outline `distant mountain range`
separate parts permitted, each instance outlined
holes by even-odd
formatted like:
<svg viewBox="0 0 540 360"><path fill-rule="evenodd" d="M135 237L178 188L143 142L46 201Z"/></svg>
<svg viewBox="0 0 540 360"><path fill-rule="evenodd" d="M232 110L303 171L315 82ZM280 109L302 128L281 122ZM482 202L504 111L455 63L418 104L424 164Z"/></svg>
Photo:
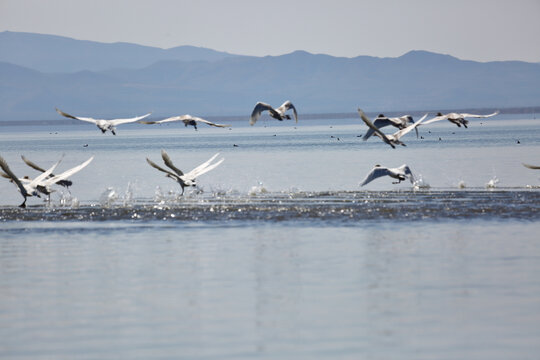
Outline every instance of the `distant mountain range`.
<svg viewBox="0 0 540 360"><path fill-rule="evenodd" d="M540 64L512 61L484 63L460 60L451 56L415 50L396 58L381 58L366 56L343 58L298 51L280 56L253 57L236 55L188 46L163 49L124 43L106 44L48 35L8 32L1 32L0 37L0 120L46 120L58 118L55 107L76 115L98 117L132 116L152 111L154 117L167 116L186 113L202 116L235 115L249 115L256 101L264 101L277 106L289 98L296 106L300 116L305 113L355 112L358 106L367 111L382 112L421 110L526 107L540 105Z"/></svg>

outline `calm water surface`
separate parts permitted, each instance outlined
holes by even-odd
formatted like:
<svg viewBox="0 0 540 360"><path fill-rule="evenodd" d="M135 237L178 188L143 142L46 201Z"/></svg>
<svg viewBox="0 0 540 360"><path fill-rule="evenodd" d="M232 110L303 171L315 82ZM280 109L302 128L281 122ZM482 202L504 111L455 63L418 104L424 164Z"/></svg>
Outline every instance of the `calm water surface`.
<svg viewBox="0 0 540 360"><path fill-rule="evenodd" d="M178 126L119 126L118 136L104 136L93 126L35 127L1 127L0 152L16 174L35 176L20 160L21 153L46 168L65 153L60 170L75 166L95 154L95 161L74 177L71 192L57 191L49 203L29 197L27 210L16 208L22 199L8 180L0 184L0 359L94 359L98 358L213 359L263 358L308 359L537 359L540 352L540 226L540 172L524 168L521 163L540 164L540 124L536 119L504 118L491 121L475 122L466 130L442 123L420 131L424 139L404 138L408 146L393 150L376 138L364 143L358 136L366 130L354 120L301 122L295 127L288 123L258 123L256 127L236 126L231 130L202 128L198 132ZM182 198L178 185L146 164L146 156L160 163L160 150L165 148L177 166L187 171L219 152L226 160L220 167L198 179L199 191L189 190ZM358 184L376 163L392 167L407 163L423 182L416 190L408 183L393 185L391 179L378 179L362 189ZM485 185L496 178L495 189Z"/></svg>

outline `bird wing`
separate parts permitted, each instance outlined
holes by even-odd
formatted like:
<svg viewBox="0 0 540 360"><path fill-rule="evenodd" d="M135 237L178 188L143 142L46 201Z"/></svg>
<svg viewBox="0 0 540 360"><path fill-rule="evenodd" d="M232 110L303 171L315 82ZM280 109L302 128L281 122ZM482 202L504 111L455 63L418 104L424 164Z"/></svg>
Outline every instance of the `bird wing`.
<svg viewBox="0 0 540 360"><path fill-rule="evenodd" d="M198 122L204 123L210 126L225 128L226 127L231 127L231 125L225 124L220 124L214 123L204 119L197 117L192 117L192 119Z"/></svg>
<svg viewBox="0 0 540 360"><path fill-rule="evenodd" d="M250 119L250 125L254 125L257 121L261 115L263 111L267 110L276 114L277 114L276 110L270 105L265 103L259 102L258 101L252 112Z"/></svg>
<svg viewBox="0 0 540 360"><path fill-rule="evenodd" d="M170 122L181 121L188 119L190 119L193 117L192 116L187 114L185 115L175 116L167 118L162 120L156 121L140 121L140 123L147 124L158 124Z"/></svg>
<svg viewBox="0 0 540 360"><path fill-rule="evenodd" d="M390 118L386 118L389 123L388 124L388 125L401 126L407 123L406 119L403 118L405 117L394 117ZM378 119L375 119L374 124L376 124L377 120ZM380 118L384 120L386 119L384 118Z"/></svg>
<svg viewBox="0 0 540 360"><path fill-rule="evenodd" d="M92 118L84 117L77 117L66 113L56 108L56 111L61 115L68 118L89 122L96 124L98 120Z"/></svg>
<svg viewBox="0 0 540 360"><path fill-rule="evenodd" d="M377 178L388 175L390 173L388 168L382 167L377 167L373 168L371 171L364 179L359 186L363 186L367 184Z"/></svg>
<svg viewBox="0 0 540 360"><path fill-rule="evenodd" d="M44 185L49 186L53 184L55 184L62 180L64 180L69 177L78 172L88 165L94 158L94 155L87 160L79 165L68 170L62 173L52 177L44 181Z"/></svg>
<svg viewBox="0 0 540 360"><path fill-rule="evenodd" d="M216 127L230 127L230 125L217 124L204 119L199 117L192 116L188 114L184 115L183 115L171 117L166 119L154 122L140 122L145 124L150 123L159 123L157 124L176 121L183 121L185 122L194 121L207 124L208 125Z"/></svg>
<svg viewBox="0 0 540 360"><path fill-rule="evenodd" d="M39 185L43 185L42 184L46 178L48 178L50 174L51 174L61 161L61 158L59 161L54 164L48 169L44 172L42 173L32 180L30 182L28 185L33 188L34 188Z"/></svg>
<svg viewBox="0 0 540 360"><path fill-rule="evenodd" d="M185 174L173 164L172 161L167 153L162 148L161 152L162 158L166 166L173 170L178 176L181 176Z"/></svg>
<svg viewBox="0 0 540 360"><path fill-rule="evenodd" d="M287 110L292 109L296 124L298 121L297 113L296 109L292 103L288 100L281 105L281 106L276 109L276 111L283 115L284 115Z"/></svg>
<svg viewBox="0 0 540 360"><path fill-rule="evenodd" d="M192 180L205 173L213 169L223 162L225 160L223 159L222 159L216 163L211 165L209 164L220 154L218 153L217 153L208 160L187 173L182 176L183 179L190 179Z"/></svg>
<svg viewBox="0 0 540 360"><path fill-rule="evenodd" d="M427 120L423 122L423 125L426 125L437 121L446 120L452 115L450 114L444 114L446 115L437 116L431 119Z"/></svg>
<svg viewBox="0 0 540 360"><path fill-rule="evenodd" d="M392 121L397 125L406 125L410 123L414 123L412 116L408 115L404 115L400 117L398 117L388 118Z"/></svg>
<svg viewBox="0 0 540 360"><path fill-rule="evenodd" d="M45 172L46 170L40 167L36 164L27 159L24 155L21 155L22 160L29 166L34 169L41 172Z"/></svg>
<svg viewBox="0 0 540 360"><path fill-rule="evenodd" d="M407 115L403 116L401 118L404 124L413 124L415 123L412 117L413 116ZM419 137L418 128L419 127L415 127L416 136L417 138ZM425 115L421 120L425 119L427 117L428 113L425 114Z"/></svg>
<svg viewBox="0 0 540 360"><path fill-rule="evenodd" d="M146 159L150 166L151 166L158 170L163 172L176 179L180 178L179 177L179 176L168 170L162 168L150 160L151 159L146 158Z"/></svg>
<svg viewBox="0 0 540 360"><path fill-rule="evenodd" d="M0 166L5 173L17 186L24 197L30 196L21 182L10 169L6 161L0 156Z"/></svg>
<svg viewBox="0 0 540 360"><path fill-rule="evenodd" d="M120 119L106 120L114 126L127 123L135 122L145 118L151 115L151 113L149 113L142 116L135 117L133 118Z"/></svg>
<svg viewBox="0 0 540 360"><path fill-rule="evenodd" d="M386 118L378 118L374 120L373 124L376 128L381 129L379 128L385 127L392 124L393 123L390 119L385 117ZM365 142L369 137L371 137L375 131L371 128L370 128L362 138Z"/></svg>
<svg viewBox="0 0 540 360"><path fill-rule="evenodd" d="M397 169L401 171L409 178L409 179L412 184L414 184L415 180L415 178L412 172L408 166L409 165L404 164Z"/></svg>
<svg viewBox="0 0 540 360"><path fill-rule="evenodd" d="M399 140L400 138L417 127L418 126L422 124L424 120L427 116L427 114L426 113L423 117L413 124L408 126L403 129L399 130L395 133L393 134L394 138Z"/></svg>
<svg viewBox="0 0 540 360"><path fill-rule="evenodd" d="M540 166L527 164L523 163L522 164L522 165L530 169L533 169L540 170Z"/></svg>
<svg viewBox="0 0 540 360"><path fill-rule="evenodd" d="M464 118L466 117L481 118L485 118L494 116L500 113L498 112L500 111L496 111L492 113L487 115L481 115L473 114L463 113L459 114L460 116Z"/></svg>
<svg viewBox="0 0 540 360"><path fill-rule="evenodd" d="M373 130L373 132L377 134L384 142L388 144L393 148L395 148L395 147L386 135L377 128L370 120L360 108L358 108L358 112L361 118L369 128Z"/></svg>

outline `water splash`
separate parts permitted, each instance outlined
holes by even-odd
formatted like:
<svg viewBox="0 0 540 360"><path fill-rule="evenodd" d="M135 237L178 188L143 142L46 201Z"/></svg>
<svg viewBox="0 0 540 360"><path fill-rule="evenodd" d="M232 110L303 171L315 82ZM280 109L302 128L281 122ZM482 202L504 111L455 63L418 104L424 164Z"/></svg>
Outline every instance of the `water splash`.
<svg viewBox="0 0 540 360"><path fill-rule="evenodd" d="M416 179L413 183L413 189L415 190L424 189L428 189L431 187L429 183L426 182L423 178L421 174L418 174L417 178Z"/></svg>
<svg viewBox="0 0 540 360"><path fill-rule="evenodd" d="M461 180L458 183L457 187L461 189L462 189L466 188L466 184L465 181Z"/></svg>
<svg viewBox="0 0 540 360"><path fill-rule="evenodd" d="M126 206L132 206L134 201L135 183L129 182L128 183L126 190L124 194L123 201L123 205Z"/></svg>
<svg viewBox="0 0 540 360"><path fill-rule="evenodd" d="M493 176L493 178L485 185L487 189L492 189L496 188L498 183L499 183L499 179L495 176Z"/></svg>
<svg viewBox="0 0 540 360"><path fill-rule="evenodd" d="M210 222L217 221L247 221L251 220L276 222L291 221L302 221L333 224L337 221L346 222L393 220L461 219L482 218L491 220L495 218L510 219L537 220L537 215L540 210L540 192L532 189L492 191L488 190L448 191L433 190L427 191L386 191L374 192L368 191L346 192L301 192L291 195L283 192L262 194L255 197L243 194L213 198L210 194L184 198L180 201L157 204L149 199L138 199L131 207L124 207L120 204L113 205L118 195L111 187L102 194L103 203L108 206L84 205L67 211L41 206L32 206L22 210L16 206L0 207L0 223L4 221L60 221L65 220L90 221L131 220L135 219L154 220Z"/></svg>
<svg viewBox="0 0 540 360"><path fill-rule="evenodd" d="M74 198L70 192L64 192L62 191L58 193L60 194L59 205L61 207L65 207L78 208L80 204L79 200L75 197Z"/></svg>
<svg viewBox="0 0 540 360"><path fill-rule="evenodd" d="M262 182L260 181L259 181L257 186L252 186L248 192L249 197L250 196L255 196L259 194L264 194L268 193L268 190L264 187Z"/></svg>
<svg viewBox="0 0 540 360"><path fill-rule="evenodd" d="M109 187L100 195L99 202L101 206L106 208L109 207L114 204L114 203L118 198L119 197L116 191L111 187Z"/></svg>
<svg viewBox="0 0 540 360"><path fill-rule="evenodd" d="M164 196L162 191L160 187L161 186L156 186L154 193L153 201L156 202L160 202L164 201Z"/></svg>
<svg viewBox="0 0 540 360"><path fill-rule="evenodd" d="M62 191L58 193L60 194L60 196L59 203L61 207L68 207L70 204L72 200L71 194L70 193L66 193Z"/></svg>

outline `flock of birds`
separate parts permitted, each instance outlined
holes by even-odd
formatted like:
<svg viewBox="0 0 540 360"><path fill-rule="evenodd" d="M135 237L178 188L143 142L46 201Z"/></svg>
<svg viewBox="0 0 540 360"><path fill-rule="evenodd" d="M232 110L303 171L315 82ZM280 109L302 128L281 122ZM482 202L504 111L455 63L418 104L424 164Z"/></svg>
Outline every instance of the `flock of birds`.
<svg viewBox="0 0 540 360"><path fill-rule="evenodd" d="M393 148L397 145L407 146L401 138L414 129L418 138L418 127L442 120L447 120L459 127L463 126L467 128L468 122L467 118L485 118L497 115L498 111L491 114L483 115L464 113L454 113L440 114L426 121L428 113L415 122L412 116L408 115L390 118L381 114L373 121L359 108L358 113L363 122L367 125L368 130L363 137L364 142L374 135ZM57 176L52 173L59 164L61 160L45 170L22 156L23 161L29 166L42 173L33 179L27 176L20 178L13 173L4 159L0 155L0 175L16 185L24 200L19 206L25 208L27 197L45 195L49 196L54 190L52 186L57 185L69 188L73 183L67 179L84 168L93 160L93 156L79 165L65 171ZM152 113L132 118L104 120L70 115L56 108L59 114L67 118L93 123L104 133L109 131L116 136L116 129L118 125L136 122L143 124L161 124L170 122L181 121L187 126L193 126L196 130L199 123L221 128L230 127L230 125L218 124L188 114L171 117L157 121L142 121ZM180 184L183 195L185 187L196 186L196 178L214 169L222 163L224 159L213 162L220 153L214 155L208 160L190 171L185 173L175 166L166 151L162 149L161 156L167 170L147 158L148 164ZM273 118L280 121L292 119L287 113L290 109L295 120L298 123L298 116L297 111L291 101L285 101L280 107L274 108L267 103L259 102L255 105L250 117L250 125L254 125L265 110ZM380 177L387 176L397 180L396 184L407 179L414 183L415 179L410 167L405 164L397 168L389 168L376 165L359 185L363 186ZM399 129L392 134L383 133L381 129L390 126ZM540 166L522 164L530 169L540 169Z"/></svg>

